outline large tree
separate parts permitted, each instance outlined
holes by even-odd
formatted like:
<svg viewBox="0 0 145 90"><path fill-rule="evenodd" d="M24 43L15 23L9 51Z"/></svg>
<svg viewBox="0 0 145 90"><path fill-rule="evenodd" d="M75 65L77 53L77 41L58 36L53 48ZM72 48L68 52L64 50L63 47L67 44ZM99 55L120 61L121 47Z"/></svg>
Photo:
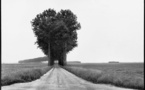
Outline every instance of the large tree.
<svg viewBox="0 0 145 90"><path fill-rule="evenodd" d="M59 64L61 65L65 65L66 63L66 54L70 51L75 47L77 46L77 34L76 30L78 30L80 29L80 25L77 21L77 17L69 10L61 10L61 11L57 13L54 9L48 9L41 13L36 16L32 21L32 25L34 33L37 38L36 44L37 44L40 49L44 52L44 54L48 56L49 64L49 65L53 65L54 61L55 60L59 60Z"/></svg>

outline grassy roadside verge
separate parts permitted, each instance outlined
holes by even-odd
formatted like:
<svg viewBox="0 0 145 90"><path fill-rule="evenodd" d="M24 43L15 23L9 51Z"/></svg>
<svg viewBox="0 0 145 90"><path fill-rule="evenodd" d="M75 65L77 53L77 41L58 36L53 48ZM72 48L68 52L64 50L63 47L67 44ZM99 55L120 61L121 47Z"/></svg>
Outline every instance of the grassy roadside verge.
<svg viewBox="0 0 145 90"><path fill-rule="evenodd" d="M89 69L78 67L70 66L67 66L63 67L63 68L79 77L83 79L97 84L98 83L115 85L115 86L128 88L137 89L144 90L144 80L143 78L131 75L115 72L107 72L99 70Z"/></svg>
<svg viewBox="0 0 145 90"><path fill-rule="evenodd" d="M13 72L13 71L7 75L2 76L1 79L1 86L3 86L10 85L16 83L29 82L35 80L39 78L53 67L44 66L46 67L36 68L29 69L31 68L24 69L17 71Z"/></svg>

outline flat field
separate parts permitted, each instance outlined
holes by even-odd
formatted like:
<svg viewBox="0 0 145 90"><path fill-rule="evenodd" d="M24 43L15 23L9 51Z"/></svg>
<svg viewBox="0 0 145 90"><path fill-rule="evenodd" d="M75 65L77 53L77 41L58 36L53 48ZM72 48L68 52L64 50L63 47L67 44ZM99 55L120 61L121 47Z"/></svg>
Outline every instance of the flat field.
<svg viewBox="0 0 145 90"><path fill-rule="evenodd" d="M2 64L1 72L2 78L4 76L11 75L9 74L14 73L20 71L26 70L30 69L28 70L39 68L43 68L47 66L47 64L42 64L44 63L40 64L42 63L36 63L28 64L30 63L26 64L19 64L15 63L17 64Z"/></svg>
<svg viewBox="0 0 145 90"><path fill-rule="evenodd" d="M82 64L69 64L69 66L81 67L84 68L88 69L101 70L107 72L113 72L127 74L135 76L138 76L143 78L144 76L144 63L84 63Z"/></svg>
<svg viewBox="0 0 145 90"><path fill-rule="evenodd" d="M86 80L97 84L98 83L109 84L121 87L123 87L135 89L139 89L144 90L144 63L80 63L82 64L77 63L79 64L69 64L63 67L64 68L77 76L82 78ZM1 79L1 84L2 86L22 82L28 82L37 79L51 69L51 67L44 63L34 63L32 64L2 64Z"/></svg>
<svg viewBox="0 0 145 90"><path fill-rule="evenodd" d="M69 64L63 68L82 78L86 80L90 81L94 83L100 83L111 84L117 86L130 88L139 89L144 89L144 63L84 63L80 64Z"/></svg>
<svg viewBox="0 0 145 90"><path fill-rule="evenodd" d="M48 67L47 64L39 63L34 63L30 64L2 64L2 68L1 73L2 77L1 75L1 83L2 87L4 85L8 85L21 82L27 82L40 78L40 76L41 76L47 72L47 71L51 69L51 67Z"/></svg>

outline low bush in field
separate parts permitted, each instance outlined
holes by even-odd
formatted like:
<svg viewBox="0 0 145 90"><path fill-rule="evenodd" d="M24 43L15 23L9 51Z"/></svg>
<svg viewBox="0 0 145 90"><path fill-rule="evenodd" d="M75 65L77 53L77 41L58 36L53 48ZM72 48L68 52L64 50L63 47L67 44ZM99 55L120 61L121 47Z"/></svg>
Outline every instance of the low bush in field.
<svg viewBox="0 0 145 90"><path fill-rule="evenodd" d="M13 72L13 71L10 73L1 77L1 85L3 86L12 84L16 83L27 82L35 80L39 78L44 74L52 68L50 67L44 67L42 68L35 68L29 69L31 68L25 69L24 69L17 71Z"/></svg>
<svg viewBox="0 0 145 90"><path fill-rule="evenodd" d="M63 67L63 68L76 75L77 76L78 76L88 81L95 83L111 84L116 86L129 88L138 89L144 90L144 79L142 77L134 76L130 74L131 75L127 74L121 73L116 72L118 73L112 71L112 72L103 71L99 70L89 69L78 67L68 66L67 66Z"/></svg>

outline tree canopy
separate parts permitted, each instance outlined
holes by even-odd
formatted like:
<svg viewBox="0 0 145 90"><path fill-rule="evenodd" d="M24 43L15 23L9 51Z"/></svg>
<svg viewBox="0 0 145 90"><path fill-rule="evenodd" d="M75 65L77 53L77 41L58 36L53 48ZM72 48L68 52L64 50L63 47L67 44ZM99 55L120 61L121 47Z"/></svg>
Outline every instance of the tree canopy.
<svg viewBox="0 0 145 90"><path fill-rule="evenodd" d="M60 12L57 12L53 9L47 9L49 10L44 10L43 12L39 14L31 21L34 33L37 38L36 44L37 44L39 48L43 51L45 55L47 55L49 51L48 50L48 45L51 44L51 50L53 54L51 55L55 58L57 58L58 54L65 48L67 53L73 49L73 48L77 46L77 34L76 30L79 30L81 28L80 23L77 22L77 18L75 14L74 14L69 10L60 10ZM64 44L65 42L65 46Z"/></svg>

